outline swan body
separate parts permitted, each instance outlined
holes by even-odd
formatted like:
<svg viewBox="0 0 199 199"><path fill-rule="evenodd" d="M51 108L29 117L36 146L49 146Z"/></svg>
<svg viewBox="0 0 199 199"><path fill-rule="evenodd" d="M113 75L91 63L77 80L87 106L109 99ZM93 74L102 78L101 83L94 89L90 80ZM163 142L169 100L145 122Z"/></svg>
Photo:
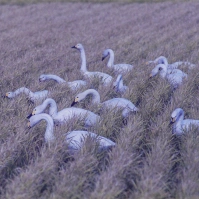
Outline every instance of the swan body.
<svg viewBox="0 0 199 199"><path fill-rule="evenodd" d="M99 147L105 149L117 145L112 141L102 136L100 136L92 132L84 131L70 131L72 132L68 132L66 136L66 139L69 144L69 148L75 149L77 150L81 148L84 143L85 138L88 137L94 138L99 143Z"/></svg>
<svg viewBox="0 0 199 199"><path fill-rule="evenodd" d="M79 50L81 54L81 61L82 59L81 69L80 69L83 75L88 78L99 78L102 82L102 83L106 85L110 83L112 81L113 77L105 73L99 72L90 72L87 70L86 63L86 57L84 48L82 44L78 44L72 47L73 48L74 48Z"/></svg>
<svg viewBox="0 0 199 199"><path fill-rule="evenodd" d="M69 145L69 148L75 150L73 149L77 150L80 149L83 145L86 138L90 136L91 137L96 139L96 143L97 141L99 144L99 148L101 149L110 147L115 146L115 143L112 141L104 137L98 135L92 132L84 131L71 131L66 134L66 141ZM35 115L30 118L29 117L28 127L30 128L34 126L42 120L45 120L47 124L47 125L44 137L45 137L45 141L49 143L55 140L54 131L54 125L53 120L51 116L45 113L40 113L42 114Z"/></svg>
<svg viewBox="0 0 199 199"><path fill-rule="evenodd" d="M33 109L32 113L27 117L29 118L33 116L44 112L48 105L50 106L49 109L49 114L53 119L55 123L63 123L72 118L77 118L83 121L84 121L85 126L92 126L96 124L99 121L100 117L94 113L88 110L83 109L74 107L66 108L58 112L56 102L51 98L47 98L42 104Z"/></svg>
<svg viewBox="0 0 199 199"><path fill-rule="evenodd" d="M46 98L49 92L48 91L48 90L39 91L35 92L31 92L28 88L22 87L13 92L8 92L6 93L6 97L10 98L14 98L15 97L21 93L25 93L32 102L39 101L37 100L42 100Z"/></svg>
<svg viewBox="0 0 199 199"><path fill-rule="evenodd" d="M39 77L39 81L42 82L48 80L53 80L60 84L65 83L66 83L71 90L75 90L81 87L86 85L86 82L82 80L76 80L72 82L67 82L63 79L56 75L48 74L43 74Z"/></svg>
<svg viewBox="0 0 199 199"><path fill-rule="evenodd" d="M114 53L112 49L107 49L103 51L102 57L102 61L107 57L109 56L109 61L108 59L107 67L112 68L117 72L124 73L128 72L133 69L133 65L127 64L116 64L115 66L114 61Z"/></svg>
<svg viewBox="0 0 199 199"><path fill-rule="evenodd" d="M171 122L174 123L173 128L173 133L178 135L182 135L184 131L185 130L186 130L192 125L197 126L199 129L199 120L189 119L185 119L184 121L184 113L183 109L179 108L178 108L174 110L171 115Z"/></svg>
<svg viewBox="0 0 199 199"><path fill-rule="evenodd" d="M182 84L183 78L187 78L187 74L178 69L173 70L168 73L167 70L168 70L166 65L164 64L158 64L151 72L150 77L153 77L159 73L161 77L168 80L171 85L175 88L176 88L180 85Z"/></svg>
<svg viewBox="0 0 199 199"><path fill-rule="evenodd" d="M162 56L161 56L157 58L153 61L148 61L148 63L161 64L169 65L168 66L168 70L172 70L177 68L181 65L185 65L189 67L189 69L195 68L195 64L193 64L189 62L181 62L183 61L176 62L172 64L168 64L168 61L166 57Z"/></svg>
<svg viewBox="0 0 199 199"><path fill-rule="evenodd" d="M94 89L89 89L85 91L81 93L80 93L76 96L74 101L71 106L72 106L82 100L86 98L87 95L92 94L93 97L92 100L93 103L99 104L108 108L121 108L123 109L122 114L124 117L128 116L129 112L138 111L138 108L130 101L124 98L114 98L106 101L102 103L100 103L100 96L98 92Z"/></svg>
<svg viewBox="0 0 199 199"><path fill-rule="evenodd" d="M128 89L129 91L129 88L123 84L123 79L121 74L119 74L116 80L113 84L114 87L116 92L123 93L125 93Z"/></svg>

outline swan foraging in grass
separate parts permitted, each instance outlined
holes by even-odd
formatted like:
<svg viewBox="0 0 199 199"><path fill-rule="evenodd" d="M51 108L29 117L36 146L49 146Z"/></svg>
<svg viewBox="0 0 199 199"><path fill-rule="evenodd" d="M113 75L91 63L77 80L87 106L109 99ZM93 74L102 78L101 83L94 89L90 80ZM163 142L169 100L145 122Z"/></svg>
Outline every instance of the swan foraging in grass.
<svg viewBox="0 0 199 199"><path fill-rule="evenodd" d="M54 80L58 83L60 84L62 83L66 83L68 87L72 90L75 90L81 87L86 85L86 82L82 80L76 80L72 82L67 82L63 79L56 75L48 74L43 74L39 77L39 81L42 82L48 80Z"/></svg>
<svg viewBox="0 0 199 199"><path fill-rule="evenodd" d="M171 85L175 88L176 88L180 85L182 84L183 78L187 78L187 74L178 69L176 69L172 71L169 73L166 71L168 70L166 65L162 64L158 64L151 72L150 77L153 77L159 73L161 77L168 80Z"/></svg>
<svg viewBox="0 0 199 199"><path fill-rule="evenodd" d="M124 73L128 72L133 69L133 65L127 64L118 64L114 65L114 53L112 49L107 49L103 51L102 57L102 61L107 57L109 56L109 61L108 59L107 67L112 68L117 72Z"/></svg>
<svg viewBox="0 0 199 199"><path fill-rule="evenodd" d="M129 88L128 87L123 85L123 79L121 74L119 74L116 80L113 84L114 88L116 91L117 92L121 93L125 93Z"/></svg>
<svg viewBox="0 0 199 199"><path fill-rule="evenodd" d="M87 95L92 94L93 97L92 100L93 103L101 104L101 105L106 107L109 108L121 108L123 109L122 113L123 117L124 117L128 116L129 112L134 111L138 111L138 107L137 109L134 104L130 101L124 98L114 98L106 101L102 103L100 103L100 96L98 92L94 89L89 89L83 92L78 94L75 98L75 99L71 105L72 106L77 103L86 98Z"/></svg>
<svg viewBox="0 0 199 199"><path fill-rule="evenodd" d="M25 93L32 102L39 101L37 100L42 100L46 98L48 94L48 90L39 91L35 92L31 92L28 88L22 87L13 92L8 92L6 93L6 97L10 98L14 98L15 97L21 93Z"/></svg>
<svg viewBox="0 0 199 199"><path fill-rule="evenodd" d="M157 58L153 61L148 61L147 64L153 63L156 64L163 64L167 65L169 70L172 70L177 68L181 65L185 65L189 67L189 69L191 69L195 67L195 64L193 64L189 62L181 62L183 61L176 62L172 64L168 64L168 61L166 57L162 56L161 56Z"/></svg>
<svg viewBox="0 0 199 199"><path fill-rule="evenodd" d="M81 55L82 64L81 65L81 69L80 69L83 75L89 78L94 78L96 77L100 79L105 85L109 84L112 80L113 79L112 76L109 75L105 73L99 72L90 72L87 70L86 63L86 57L84 48L82 44L78 44L72 47L73 48L78 49L80 51Z"/></svg>
<svg viewBox="0 0 199 199"><path fill-rule="evenodd" d="M72 131L67 133L66 134L66 141L69 145L69 148L75 150L76 150L80 149L83 145L86 138L89 137L96 139L96 142L99 143L99 148L101 149L105 149L109 147L115 146L115 143L112 141L104 137L98 135L94 133L86 131ZM42 120L45 120L47 123L47 125L44 137L46 142L51 142L55 140L54 131L54 125L52 117L50 115L44 113L37 115L33 116L29 119L28 126L30 128L34 126Z"/></svg>
<svg viewBox="0 0 199 199"><path fill-rule="evenodd" d="M83 121L84 121L85 126L92 126L96 124L99 121L100 117L94 113L88 110L83 109L74 107L66 108L58 112L56 102L51 98L47 98L42 104L34 108L32 112L27 118L29 118L33 116L44 112L44 111L48 106L49 104L49 116L50 114L55 122L55 123L59 123L68 122L66 121L72 118L77 118Z"/></svg>
<svg viewBox="0 0 199 199"><path fill-rule="evenodd" d="M171 123L174 123L173 129L173 133L179 135L183 134L183 131L188 129L191 125L196 126L199 128L199 120L189 119L185 119L184 121L184 113L183 109L179 108L178 108L174 110L171 115Z"/></svg>

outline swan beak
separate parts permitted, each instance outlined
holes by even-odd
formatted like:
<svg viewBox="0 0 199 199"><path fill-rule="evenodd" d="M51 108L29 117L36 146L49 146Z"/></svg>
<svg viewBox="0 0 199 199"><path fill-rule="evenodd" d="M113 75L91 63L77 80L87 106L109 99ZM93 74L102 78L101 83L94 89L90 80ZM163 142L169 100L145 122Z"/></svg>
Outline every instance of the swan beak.
<svg viewBox="0 0 199 199"><path fill-rule="evenodd" d="M28 119L33 116L32 113L31 114L27 116L27 120Z"/></svg>
<svg viewBox="0 0 199 199"><path fill-rule="evenodd" d="M106 57L102 57L102 62L105 58Z"/></svg>
<svg viewBox="0 0 199 199"><path fill-rule="evenodd" d="M8 93L6 93L6 97L8 97Z"/></svg>
<svg viewBox="0 0 199 199"><path fill-rule="evenodd" d="M154 75L150 74L149 78L152 78L153 76Z"/></svg>
<svg viewBox="0 0 199 199"><path fill-rule="evenodd" d="M148 65L150 63L148 61L144 64Z"/></svg>
<svg viewBox="0 0 199 199"><path fill-rule="evenodd" d="M171 122L169 123L174 123L176 121L175 117L173 118L171 118Z"/></svg>
<svg viewBox="0 0 199 199"><path fill-rule="evenodd" d="M30 120L27 124L29 130L31 128L30 124Z"/></svg>
<svg viewBox="0 0 199 199"><path fill-rule="evenodd" d="M39 82L42 82L40 78L39 77Z"/></svg>
<svg viewBox="0 0 199 199"><path fill-rule="evenodd" d="M72 46L71 48L76 48L74 49L78 48L76 46Z"/></svg>
<svg viewBox="0 0 199 199"><path fill-rule="evenodd" d="M73 101L71 105L71 107L78 103L77 101Z"/></svg>

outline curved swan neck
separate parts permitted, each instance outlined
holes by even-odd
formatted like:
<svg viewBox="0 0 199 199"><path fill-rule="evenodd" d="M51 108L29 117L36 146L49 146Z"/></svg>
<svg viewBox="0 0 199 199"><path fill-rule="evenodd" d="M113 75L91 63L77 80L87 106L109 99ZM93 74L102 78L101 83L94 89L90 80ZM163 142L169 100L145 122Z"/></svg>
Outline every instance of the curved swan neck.
<svg viewBox="0 0 199 199"><path fill-rule="evenodd" d="M160 76L163 78L165 78L167 74L167 66L165 64L161 64L162 71L161 69L160 74Z"/></svg>
<svg viewBox="0 0 199 199"><path fill-rule="evenodd" d="M108 50L110 56L107 64L108 67L112 67L114 64L114 54L113 50L109 49Z"/></svg>
<svg viewBox="0 0 199 199"><path fill-rule="evenodd" d="M59 83L63 83L66 82L65 80L56 75L54 75L48 74L50 75L45 75L47 79L52 79Z"/></svg>
<svg viewBox="0 0 199 199"><path fill-rule="evenodd" d="M81 66L81 70L80 68L81 71L86 72L87 71L86 64L86 57L84 48L82 47L80 50L82 63Z"/></svg>
<svg viewBox="0 0 199 199"><path fill-rule="evenodd" d="M55 114L57 114L57 107L56 103L53 99L49 98L45 100L42 104L43 110L46 109L47 106L50 105L49 110L49 115L51 115L51 116Z"/></svg>
<svg viewBox="0 0 199 199"><path fill-rule="evenodd" d="M35 94L28 89L24 87L22 87L18 89L14 92L15 97L16 96L21 93L24 93L30 97L33 97L34 95Z"/></svg>
<svg viewBox="0 0 199 199"><path fill-rule="evenodd" d="M117 81L117 88L121 89L123 86L123 80L121 75L120 74L117 78L116 83Z"/></svg>
<svg viewBox="0 0 199 199"><path fill-rule="evenodd" d="M94 103L100 103L100 96L98 92L94 89L89 89L87 90L84 92L85 96L89 95L87 94L91 94L93 96L92 101Z"/></svg>
<svg viewBox="0 0 199 199"><path fill-rule="evenodd" d="M47 123L45 134L45 141L48 142L49 142L55 139L53 130L54 126L54 123L52 117L47 114L43 113L41 114L40 114L33 116L32 117L34 124L34 125L41 121L41 120L45 120Z"/></svg>
<svg viewBox="0 0 199 199"><path fill-rule="evenodd" d="M184 118L184 112L181 108L178 114L177 122L180 121L182 121Z"/></svg>

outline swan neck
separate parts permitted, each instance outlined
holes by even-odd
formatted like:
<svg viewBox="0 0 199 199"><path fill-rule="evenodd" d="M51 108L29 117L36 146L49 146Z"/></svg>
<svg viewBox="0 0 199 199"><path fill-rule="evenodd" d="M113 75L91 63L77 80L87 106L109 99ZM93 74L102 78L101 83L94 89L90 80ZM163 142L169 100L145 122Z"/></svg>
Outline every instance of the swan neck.
<svg viewBox="0 0 199 199"><path fill-rule="evenodd" d="M30 97L33 97L34 95L35 94L28 89L24 87L17 89L14 93L15 97L16 96L21 93L24 93Z"/></svg>
<svg viewBox="0 0 199 199"><path fill-rule="evenodd" d="M52 79L59 83L67 82L65 80L56 75L47 75L48 80L49 79Z"/></svg>
<svg viewBox="0 0 199 199"><path fill-rule="evenodd" d="M86 57L84 48L83 48L80 50L82 63L81 65L81 69L80 70L84 72L88 71L87 70L86 65Z"/></svg>
<svg viewBox="0 0 199 199"><path fill-rule="evenodd" d="M51 115L52 116L57 114L57 107L56 102L52 99L47 99L43 102L42 107L43 105L43 109L47 109L45 108L49 105L50 106L49 109L49 115Z"/></svg>
<svg viewBox="0 0 199 199"><path fill-rule="evenodd" d="M99 93L95 90L94 89L91 89L87 90L85 94L87 95L90 94L92 95L92 103L96 103L99 104L100 102L100 97Z"/></svg>
<svg viewBox="0 0 199 199"><path fill-rule="evenodd" d="M107 65L109 67L113 67L114 63L114 52L111 50L109 50L109 56L110 54L109 59Z"/></svg>
<svg viewBox="0 0 199 199"><path fill-rule="evenodd" d="M165 78L167 74L167 66L165 65L164 64L165 68L164 66L160 72L160 76L163 78Z"/></svg>

